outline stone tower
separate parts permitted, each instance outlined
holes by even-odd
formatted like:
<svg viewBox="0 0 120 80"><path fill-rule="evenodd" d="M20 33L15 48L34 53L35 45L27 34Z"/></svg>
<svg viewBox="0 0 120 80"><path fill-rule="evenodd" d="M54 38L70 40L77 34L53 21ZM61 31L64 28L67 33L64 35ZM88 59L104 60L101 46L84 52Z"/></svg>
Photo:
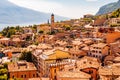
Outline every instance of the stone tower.
<svg viewBox="0 0 120 80"><path fill-rule="evenodd" d="M51 14L51 28L54 29L54 14Z"/></svg>

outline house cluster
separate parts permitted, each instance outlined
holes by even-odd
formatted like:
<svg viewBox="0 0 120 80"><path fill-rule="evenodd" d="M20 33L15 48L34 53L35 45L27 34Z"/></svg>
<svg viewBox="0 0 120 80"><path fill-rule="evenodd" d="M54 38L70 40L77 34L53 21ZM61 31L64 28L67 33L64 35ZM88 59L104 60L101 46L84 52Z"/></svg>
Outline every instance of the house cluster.
<svg viewBox="0 0 120 80"><path fill-rule="evenodd" d="M112 28L107 24L108 22L106 21L110 21L111 24L119 24L119 19L115 19L115 18L110 20L102 19L97 19L94 21L87 21L83 19L79 20L80 19L72 20L68 21L54 22L54 14L52 14L51 17L51 26L48 21L48 24L42 24L37 26L37 30L36 32L32 30L29 27L23 28L24 35L19 33L15 35L14 35L10 38L1 37L0 40L0 44L5 46L7 47L1 48L1 52L6 56L8 56L8 58L2 58L0 62L1 62L2 65L3 60L11 60L7 62L14 62L9 64L8 65L8 69L9 77L12 79L17 78L21 78L27 80L119 80L120 78L120 30L118 27ZM32 55L32 61L34 62L19 61L18 59L22 51L31 51ZM65 26L63 25L67 25L72 26L72 29L68 30L64 30ZM92 18L93 16L89 14L83 16L86 18ZM55 34L48 34L49 32L52 33L54 30ZM32 44L36 42L39 44Z"/></svg>
<svg viewBox="0 0 120 80"><path fill-rule="evenodd" d="M1 36L0 39L0 44L4 46L12 46L17 47L18 46L22 47L26 47L28 43L29 46L29 42L27 41L32 40L33 36L34 36L32 30L31 32L31 28L23 28L23 33L17 33L16 31L16 34L11 36L10 38L5 37Z"/></svg>
<svg viewBox="0 0 120 80"><path fill-rule="evenodd" d="M39 76L44 77L50 78L52 80L78 80L76 79L85 80L100 80L98 79L106 80L114 78L116 74L114 75L109 75L109 77L108 78L106 73L110 73L108 72L107 72L103 75L101 71L102 69L104 72L104 68L110 69L112 71L111 69L113 65L115 68L115 65L120 66L118 60L118 63L114 62L114 59L120 56L119 53L119 40L118 40L113 43L105 43L107 42L103 40L105 39L97 38L76 38L74 39L68 38L68 40L64 40L64 38L60 39L56 40L57 38L55 39L54 43L50 44L49 43L49 39L48 37L48 42L44 41L46 42L39 44L36 48L32 49L34 50L32 54L33 63L34 63L38 71ZM117 74L116 78L115 79L119 78L120 75ZM115 51L113 48L113 47L116 49ZM112 57L111 59L107 57ZM56 36L58 37L60 36ZM118 73L120 72L116 72ZM61 35L60 37L61 38ZM106 72L106 69L105 70Z"/></svg>

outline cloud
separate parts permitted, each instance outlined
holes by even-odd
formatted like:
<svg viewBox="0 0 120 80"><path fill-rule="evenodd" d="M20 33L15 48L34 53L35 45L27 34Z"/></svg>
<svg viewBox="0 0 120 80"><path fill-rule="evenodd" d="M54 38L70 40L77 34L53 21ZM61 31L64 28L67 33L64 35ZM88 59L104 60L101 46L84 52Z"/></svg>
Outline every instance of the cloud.
<svg viewBox="0 0 120 80"><path fill-rule="evenodd" d="M82 5L78 5L80 6L76 5L71 4L73 5L64 5L67 3L63 4L59 2L54 1L42 0L8 0L10 1L20 6L21 6L32 9L39 11L48 13L52 13L62 16L73 18L78 18L82 17L82 15L89 13L93 14L97 11L93 8L91 8L87 6L87 8L84 4L84 6ZM94 0L90 0L88 1L92 1Z"/></svg>
<svg viewBox="0 0 120 80"><path fill-rule="evenodd" d="M55 2L50 2L42 0L8 0L20 6L26 7L32 9L39 11L41 10L42 11L47 12L51 12L58 8L61 8L63 6Z"/></svg>
<svg viewBox="0 0 120 80"><path fill-rule="evenodd" d="M85 0L88 1L92 2L95 1L99 1L97 0Z"/></svg>

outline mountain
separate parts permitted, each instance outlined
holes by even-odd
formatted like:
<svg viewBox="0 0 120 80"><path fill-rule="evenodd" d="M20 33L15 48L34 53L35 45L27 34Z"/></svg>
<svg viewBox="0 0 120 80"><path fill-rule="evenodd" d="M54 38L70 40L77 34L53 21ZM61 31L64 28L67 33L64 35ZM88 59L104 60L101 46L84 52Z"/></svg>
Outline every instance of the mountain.
<svg viewBox="0 0 120 80"><path fill-rule="evenodd" d="M120 9L120 0L117 2L111 3L103 6L100 8L96 15L106 14L107 13L117 10L119 7Z"/></svg>
<svg viewBox="0 0 120 80"><path fill-rule="evenodd" d="M32 23L36 23L47 22L48 19L50 19L51 14L42 12L40 12L33 10L18 6L12 3L7 0L1 0L0 3L0 24L19 24ZM68 19L68 18L55 15L55 20L57 21L64 20Z"/></svg>

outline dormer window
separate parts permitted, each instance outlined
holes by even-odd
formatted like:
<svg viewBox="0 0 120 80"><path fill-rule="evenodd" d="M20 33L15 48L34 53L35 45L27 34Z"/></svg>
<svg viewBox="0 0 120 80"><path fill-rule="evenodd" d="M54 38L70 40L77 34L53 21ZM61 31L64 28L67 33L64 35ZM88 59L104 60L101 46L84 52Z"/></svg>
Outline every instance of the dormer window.
<svg viewBox="0 0 120 80"><path fill-rule="evenodd" d="M86 64L85 60L83 63Z"/></svg>
<svg viewBox="0 0 120 80"><path fill-rule="evenodd" d="M92 64L92 62L89 62L89 64Z"/></svg>

